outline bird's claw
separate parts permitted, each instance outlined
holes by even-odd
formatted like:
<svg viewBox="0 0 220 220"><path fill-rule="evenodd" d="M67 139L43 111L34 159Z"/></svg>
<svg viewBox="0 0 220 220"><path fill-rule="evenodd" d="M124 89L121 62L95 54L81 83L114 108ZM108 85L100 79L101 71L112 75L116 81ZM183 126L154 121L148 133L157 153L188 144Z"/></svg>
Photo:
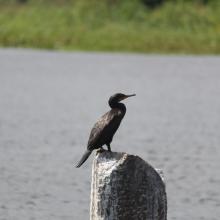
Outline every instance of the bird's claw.
<svg viewBox="0 0 220 220"><path fill-rule="evenodd" d="M103 153L105 150L102 148L100 148L96 151L97 155L99 153Z"/></svg>

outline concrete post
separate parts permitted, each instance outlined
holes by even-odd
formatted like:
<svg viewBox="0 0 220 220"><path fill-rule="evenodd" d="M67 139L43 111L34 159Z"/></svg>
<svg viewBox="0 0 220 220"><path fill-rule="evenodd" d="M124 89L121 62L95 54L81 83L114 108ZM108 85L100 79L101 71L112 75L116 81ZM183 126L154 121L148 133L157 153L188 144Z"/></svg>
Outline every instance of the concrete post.
<svg viewBox="0 0 220 220"><path fill-rule="evenodd" d="M90 216L90 220L167 220L167 200L166 196L165 185L161 177L155 169L146 162L137 156L131 155L124 153L118 153L105 151L105 152L97 154L93 163L92 174L91 195Z"/></svg>

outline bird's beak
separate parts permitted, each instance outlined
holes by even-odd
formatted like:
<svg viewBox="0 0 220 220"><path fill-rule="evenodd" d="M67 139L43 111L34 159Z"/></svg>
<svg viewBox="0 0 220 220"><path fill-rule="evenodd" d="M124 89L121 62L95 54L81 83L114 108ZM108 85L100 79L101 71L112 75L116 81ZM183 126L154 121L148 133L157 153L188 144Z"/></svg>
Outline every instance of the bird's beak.
<svg viewBox="0 0 220 220"><path fill-rule="evenodd" d="M132 95L127 95L123 98L126 99L130 97L135 96L136 96L136 94L130 94Z"/></svg>

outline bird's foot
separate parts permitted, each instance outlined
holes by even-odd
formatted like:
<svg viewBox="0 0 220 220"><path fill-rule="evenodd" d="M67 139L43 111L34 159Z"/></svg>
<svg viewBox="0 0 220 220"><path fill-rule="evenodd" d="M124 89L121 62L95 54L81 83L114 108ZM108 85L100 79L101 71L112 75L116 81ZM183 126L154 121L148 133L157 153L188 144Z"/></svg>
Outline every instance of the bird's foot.
<svg viewBox="0 0 220 220"><path fill-rule="evenodd" d="M96 152L96 154L101 153L105 151L103 148L99 148Z"/></svg>

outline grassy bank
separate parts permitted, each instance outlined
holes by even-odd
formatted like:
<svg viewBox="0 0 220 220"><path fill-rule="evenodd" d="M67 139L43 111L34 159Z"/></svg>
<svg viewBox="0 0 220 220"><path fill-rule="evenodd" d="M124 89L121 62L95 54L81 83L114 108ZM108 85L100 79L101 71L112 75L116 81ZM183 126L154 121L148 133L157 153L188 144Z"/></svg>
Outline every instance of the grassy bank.
<svg viewBox="0 0 220 220"><path fill-rule="evenodd" d="M46 3L11 4L7 5L0 2L0 46L23 47L76 50L115 51L151 52L168 53L220 54L220 5L206 5L187 3L176 3L168 2L153 10L146 7L138 1L123 0L114 4L109 1L104 1L90 0L77 0L73 2L52 4Z"/></svg>

